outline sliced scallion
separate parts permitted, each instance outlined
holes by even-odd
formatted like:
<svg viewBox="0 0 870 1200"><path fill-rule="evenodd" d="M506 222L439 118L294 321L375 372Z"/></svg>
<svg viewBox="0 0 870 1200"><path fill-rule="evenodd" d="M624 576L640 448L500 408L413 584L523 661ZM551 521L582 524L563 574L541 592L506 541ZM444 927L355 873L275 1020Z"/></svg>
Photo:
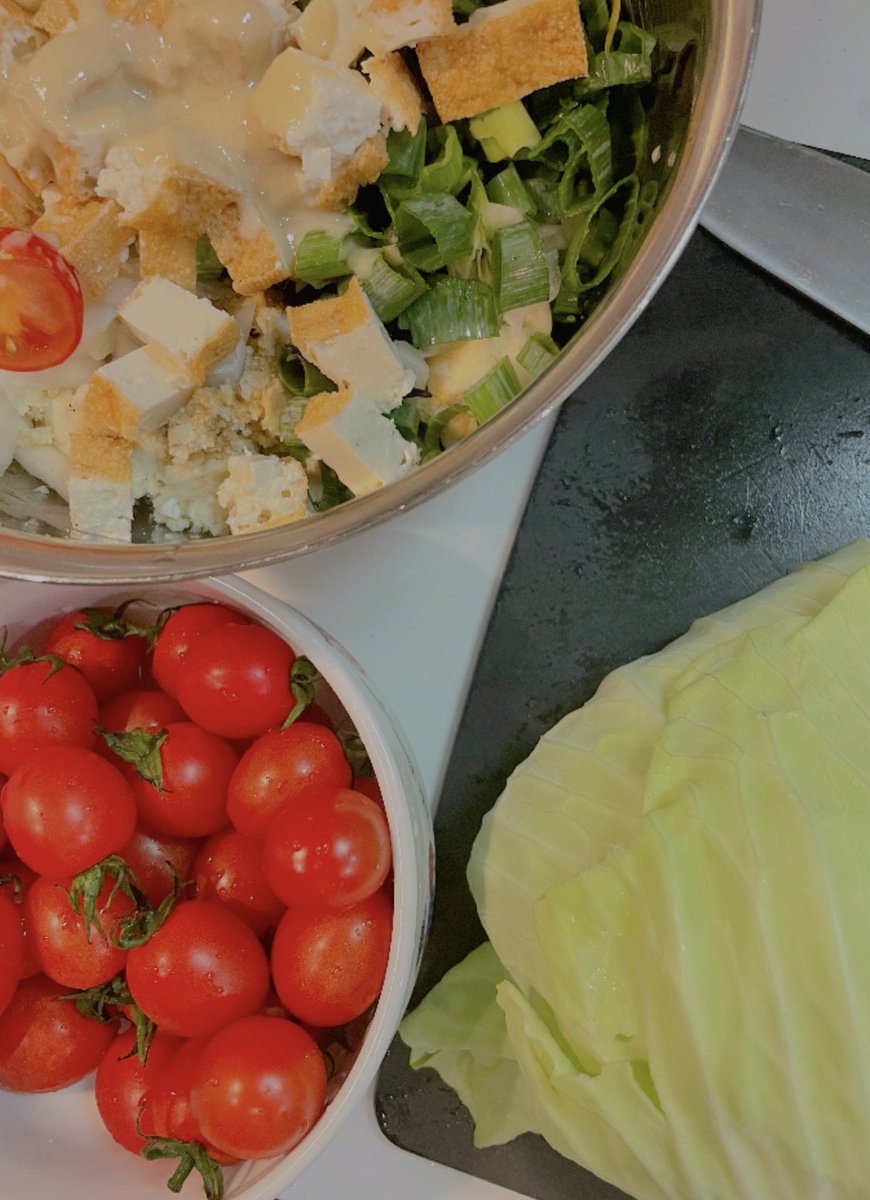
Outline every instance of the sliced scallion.
<svg viewBox="0 0 870 1200"><path fill-rule="evenodd" d="M521 100L515 100L471 118L468 130L479 143L488 161L493 162L514 158L521 150L530 149L541 141L541 134Z"/></svg>
<svg viewBox="0 0 870 1200"><path fill-rule="evenodd" d="M491 243L491 273L498 306L503 311L548 301L550 290L550 272L540 238L533 224L527 220L495 230Z"/></svg>
<svg viewBox="0 0 870 1200"><path fill-rule="evenodd" d="M553 339L549 336L540 332L531 335L525 345L517 356L517 362L529 375L535 378L544 372L559 354L559 348Z"/></svg>
<svg viewBox="0 0 870 1200"><path fill-rule="evenodd" d="M462 341L474 340L499 336L500 325L494 293L489 285L478 280L444 276L434 280L428 290L399 316L399 327L410 332L413 344L419 349Z"/></svg>
<svg viewBox="0 0 870 1200"><path fill-rule="evenodd" d="M426 123L422 120L413 134L407 129L391 132L387 141L387 149L389 160L381 175L388 177L399 177L406 180L417 181L425 162L426 148Z"/></svg>
<svg viewBox="0 0 870 1200"><path fill-rule="evenodd" d="M514 367L509 358L505 357L498 362L483 378L463 395L462 404L469 409L481 425L492 418L520 393L521 387Z"/></svg>
<svg viewBox="0 0 870 1200"><path fill-rule="evenodd" d="M344 254L345 244L347 240L344 234L337 237L324 231L308 231L299 245L295 259L294 274L297 279L304 282L315 283L347 276L352 273Z"/></svg>
<svg viewBox="0 0 870 1200"><path fill-rule="evenodd" d="M374 258L364 274L360 273L360 278L363 288L380 320L386 324L394 320L428 289L426 282L418 272L406 264L391 265L381 252Z"/></svg>
<svg viewBox="0 0 870 1200"><path fill-rule="evenodd" d="M395 230L399 248L403 256L413 267L427 271L435 271L470 253L472 249L476 222L473 214L450 194L438 194L405 201L398 206L395 216Z"/></svg>
<svg viewBox="0 0 870 1200"><path fill-rule="evenodd" d="M527 215L532 215L535 210L535 203L514 164L510 164L492 178L486 185L486 191L489 199L496 204L512 206L519 209Z"/></svg>
<svg viewBox="0 0 870 1200"><path fill-rule="evenodd" d="M279 375L285 387L292 396L306 398L325 392L337 390L335 384L329 379L315 366L290 347L285 347L279 352L277 365Z"/></svg>

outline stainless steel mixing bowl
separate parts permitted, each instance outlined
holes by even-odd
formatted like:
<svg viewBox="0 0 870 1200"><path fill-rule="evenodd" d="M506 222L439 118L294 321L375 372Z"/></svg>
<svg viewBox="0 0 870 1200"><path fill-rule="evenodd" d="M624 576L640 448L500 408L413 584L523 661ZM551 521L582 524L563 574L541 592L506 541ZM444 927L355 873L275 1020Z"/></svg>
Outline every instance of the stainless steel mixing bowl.
<svg viewBox="0 0 870 1200"><path fill-rule="evenodd" d="M296 556L338 541L417 504L443 490L508 446L527 428L553 410L590 374L643 310L686 243L726 153L735 128L749 70L761 0L623 0L631 17L675 49L665 52L650 120L646 174L657 186L657 200L646 220L633 256L598 307L545 375L472 437L385 489L301 522L243 536L121 546L74 541L63 535L63 511L26 476L0 482L0 574L34 579L99 583L172 580L241 569Z"/></svg>

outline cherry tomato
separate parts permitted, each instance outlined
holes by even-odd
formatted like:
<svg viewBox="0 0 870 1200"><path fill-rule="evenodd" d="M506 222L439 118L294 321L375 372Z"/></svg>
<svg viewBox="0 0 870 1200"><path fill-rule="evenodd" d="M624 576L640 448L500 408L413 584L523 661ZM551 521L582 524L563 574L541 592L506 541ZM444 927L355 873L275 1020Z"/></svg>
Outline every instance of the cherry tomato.
<svg viewBox="0 0 870 1200"><path fill-rule="evenodd" d="M2 817L2 812L0 812L0 853L6 846L8 841ZM3 775L0 775L0 794L7 781L7 777Z"/></svg>
<svg viewBox="0 0 870 1200"><path fill-rule="evenodd" d="M220 1149L244 1159L262 1159L285 1153L300 1142L320 1117L325 1103L327 1077L323 1057L314 1040L299 1026L287 1020L265 1016L249 1016L226 1026L210 1039L201 1052L194 1070L190 1105L205 1137Z"/></svg>
<svg viewBox="0 0 870 1200"><path fill-rule="evenodd" d="M2 793L3 815L9 839L18 856L36 872L55 878L76 874L120 849L132 835L136 820L136 806L131 789L119 770L94 752L68 745L47 747L24 760L12 774Z"/></svg>
<svg viewBox="0 0 870 1200"><path fill-rule="evenodd" d="M184 663L191 647L199 637L229 624L248 624L248 620L243 614L218 603L201 603L184 606L172 613L165 622L157 638L152 655L151 668L154 678L163 690L173 697L177 697Z"/></svg>
<svg viewBox="0 0 870 1200"><path fill-rule="evenodd" d="M73 878L56 881L43 876L35 881L29 891L26 904L37 952L43 972L51 979L69 989L87 989L108 981L123 969L127 952L114 945L109 936L119 920L134 910L135 904L118 889L110 899L115 881L107 878L96 901L96 913L103 930L93 921L87 934L84 919L73 910L68 893Z"/></svg>
<svg viewBox="0 0 870 1200"><path fill-rule="evenodd" d="M28 978L42 971L36 948L35 938L30 922L26 901L29 890L33 883L39 876L17 858L6 857L0 863L0 880L7 878L7 883L0 883L0 895L4 895L13 902L18 912L23 942L23 957L21 969L21 979Z"/></svg>
<svg viewBox="0 0 870 1200"><path fill-rule="evenodd" d="M139 729L152 730L162 728L173 722L184 721L184 713L177 701L167 693L156 688L148 689L139 688L123 692L106 702L99 710L99 724L105 731L121 733Z"/></svg>
<svg viewBox="0 0 870 1200"><path fill-rule="evenodd" d="M182 884L193 878L193 868L199 844L197 839L179 837L174 835L159 833L140 823L129 842L119 851L119 855L129 867L139 887L146 897L152 908L157 908L163 899L172 891L174 884L173 868Z"/></svg>
<svg viewBox="0 0 870 1200"><path fill-rule="evenodd" d="M81 340L84 308L81 289L73 267L51 244L31 232L4 227L0 229L0 369L27 372L45 369L63 362L73 353Z"/></svg>
<svg viewBox="0 0 870 1200"><path fill-rule="evenodd" d="M91 685L99 703L138 685L147 649L146 643L142 637L134 634L125 634L123 621L113 620L113 610L96 608L79 610L64 616L51 630L45 644L45 653L57 657L79 670Z"/></svg>
<svg viewBox="0 0 870 1200"><path fill-rule="evenodd" d="M132 786L139 812L145 823L162 832L183 837L202 837L217 831L226 824L226 799L229 782L239 759L232 746L224 740L203 730L191 722L170 723L166 728L167 737L159 751L163 782L160 787L136 775Z"/></svg>
<svg viewBox="0 0 870 1200"><path fill-rule="evenodd" d="M245 837L231 827L214 834L204 842L197 856L193 873L199 898L223 903L247 924L260 937L276 925L286 907L263 878L261 844Z"/></svg>
<svg viewBox="0 0 870 1200"><path fill-rule="evenodd" d="M159 1026L184 1038L208 1035L234 1019L257 1012L270 986L266 955L252 930L222 904L196 901L179 904L158 931L147 943L128 952L126 979L135 1002Z"/></svg>
<svg viewBox="0 0 870 1200"><path fill-rule="evenodd" d="M57 669L51 662L32 662L13 666L0 677L0 771L9 776L20 761L38 748L56 744L71 744L90 749L96 742L95 726L97 715L97 703L92 688L78 671L66 664Z"/></svg>
<svg viewBox="0 0 870 1200"><path fill-rule="evenodd" d="M115 1035L114 1026L82 1016L71 1001L61 999L68 990L41 974L22 982L0 1019L0 1088L18 1092L52 1092L74 1083L95 1069Z"/></svg>
<svg viewBox="0 0 870 1200"><path fill-rule="evenodd" d="M379 891L354 907L335 912L310 912L288 909L278 926L273 940L271 960L273 982L279 997L290 1013L307 1024L314 1026L335 1026L347 1023L367 1010L380 993L388 963L392 925L392 904L385 892Z"/></svg>
<svg viewBox="0 0 870 1200"><path fill-rule="evenodd" d="M263 844L263 864L266 880L274 892L289 906L297 908L342 909L358 903L378 890L386 879L391 863L390 833L384 814L375 802L357 791L343 789L313 793L279 813L268 829Z"/></svg>
<svg viewBox="0 0 870 1200"><path fill-rule="evenodd" d="M294 707L295 702L291 689L290 672L296 656L291 648L273 632L261 626L230 624L198 638L187 653L178 693L179 700L191 720L213 733L232 738L256 737L284 720Z"/></svg>
<svg viewBox="0 0 870 1200"><path fill-rule="evenodd" d="M106 1129L118 1144L137 1155L146 1143L137 1131L137 1121L144 1134L154 1135L156 1131L142 1110L144 1097L181 1044L181 1040L158 1030L152 1039L144 1066L136 1053L137 1035L134 1027L120 1034L108 1047L97 1069L95 1080L95 1102Z"/></svg>
<svg viewBox="0 0 870 1200"><path fill-rule="evenodd" d="M145 1095L142 1120L143 1130L152 1128L156 1136L186 1142L196 1142L202 1144L210 1156L219 1164L227 1165L237 1161L237 1157L226 1154L210 1143L201 1130L191 1108L191 1092L194 1070L201 1052L210 1039L202 1037L182 1042L162 1066Z"/></svg>
<svg viewBox="0 0 870 1200"><path fill-rule="evenodd" d="M21 919L17 905L7 895L0 895L0 1015L7 1008L21 979L23 958L23 939Z"/></svg>
<svg viewBox="0 0 870 1200"><path fill-rule="evenodd" d="M238 830L249 837L262 838L271 822L284 807L301 799L307 792L329 788L337 790L349 786L352 777L351 770L339 740L330 730L321 725L299 720L285 730L273 730L260 737L243 755L230 781L227 797L227 816Z"/></svg>

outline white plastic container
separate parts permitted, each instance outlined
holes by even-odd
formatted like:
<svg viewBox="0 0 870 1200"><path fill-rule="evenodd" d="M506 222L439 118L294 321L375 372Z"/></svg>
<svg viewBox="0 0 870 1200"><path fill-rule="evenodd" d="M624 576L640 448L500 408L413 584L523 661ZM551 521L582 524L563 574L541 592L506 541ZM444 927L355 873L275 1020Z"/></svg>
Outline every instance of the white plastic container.
<svg viewBox="0 0 870 1200"><path fill-rule="evenodd" d="M187 601L216 600L231 605L272 629L315 664L364 742L379 782L391 831L394 878L394 920L390 956L382 992L354 1066L317 1124L293 1151L274 1159L246 1163L227 1170L227 1200L273 1200L327 1145L355 1104L364 1098L404 1012L417 971L428 924L433 888L433 846L430 820L418 771L399 727L350 655L322 629L288 606L233 576L162 587L102 588L0 581L0 630L6 626L10 646L41 622L77 608L138 597L163 606ZM0 1092L0 1196L5 1200L117 1200L166 1200L172 1162L140 1162L110 1139L97 1113L91 1076L68 1090L37 1096ZM196 1174L185 1183L181 1196L197 1200L203 1193Z"/></svg>

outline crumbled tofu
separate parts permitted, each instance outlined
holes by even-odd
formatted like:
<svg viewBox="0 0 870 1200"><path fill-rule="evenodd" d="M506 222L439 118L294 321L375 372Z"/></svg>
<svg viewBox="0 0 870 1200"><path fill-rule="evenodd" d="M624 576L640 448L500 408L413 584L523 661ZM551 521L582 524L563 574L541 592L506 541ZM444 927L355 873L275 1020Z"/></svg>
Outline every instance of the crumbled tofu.
<svg viewBox="0 0 870 1200"><path fill-rule="evenodd" d="M381 56L371 56L362 63L362 69L369 78L372 90L379 100L389 128L398 131L407 129L413 134L417 131L423 112L422 96L411 73L398 53L391 52Z"/></svg>
<svg viewBox="0 0 870 1200"><path fill-rule="evenodd" d="M252 326L257 335L257 352L266 355L276 355L278 351L290 342L289 321L284 307L271 304L261 298L254 310Z"/></svg>
<svg viewBox="0 0 870 1200"><path fill-rule="evenodd" d="M42 0L32 17L31 22L34 28L41 30L53 37L75 26L79 18L78 7L74 0Z"/></svg>
<svg viewBox="0 0 870 1200"><path fill-rule="evenodd" d="M238 385L239 394L248 406L249 411L265 432L277 438L279 434L281 415L287 403L287 393L277 371L275 358L253 351L248 356L246 364Z"/></svg>
<svg viewBox="0 0 870 1200"><path fill-rule="evenodd" d="M199 236L236 197L233 192L194 168L174 160L167 154L149 155L119 142L110 148L98 177L96 189L98 195L111 198L121 207L124 221L137 230L152 228L173 231L176 235Z"/></svg>
<svg viewBox="0 0 870 1200"><path fill-rule="evenodd" d="M231 457L227 460L228 474L218 491L218 500L227 511L227 521L232 534L243 534L303 519L307 516L308 478L303 466L294 459L263 455L246 454Z"/></svg>
<svg viewBox="0 0 870 1200"><path fill-rule="evenodd" d="M359 188L377 179L389 161L384 134L379 133L366 141L337 167L333 176L319 188L316 199L316 207L330 211L343 211L355 201Z"/></svg>
<svg viewBox="0 0 870 1200"><path fill-rule="evenodd" d="M233 350L239 339L239 330L232 316L222 311L205 298L199 298L160 276L141 281L121 306L118 316L142 342L154 344L168 360L197 383L201 383L212 368Z"/></svg>
<svg viewBox="0 0 870 1200"><path fill-rule="evenodd" d="M94 199L83 201L68 197L61 197L33 224L33 231L53 241L66 259L74 266L84 295L91 298L100 297L118 276L134 236L133 230L122 223L120 209L113 201Z"/></svg>
<svg viewBox="0 0 870 1200"><path fill-rule="evenodd" d="M144 279L153 276L160 276L191 292L196 292L197 274L197 238L164 229L144 229L139 232L138 239L140 277Z"/></svg>
<svg viewBox="0 0 870 1200"><path fill-rule="evenodd" d="M357 278L353 276L347 290L338 297L317 301L287 310L292 341L301 353L337 384L354 388L371 399L381 413L395 408L414 387L414 372L406 368L384 326L374 311Z"/></svg>
<svg viewBox="0 0 870 1200"><path fill-rule="evenodd" d="M342 386L337 392L321 394L310 399L295 432L307 448L335 471L341 481L357 496L365 495L403 476L417 463L419 455L417 447L403 438L393 423L381 413L375 403L362 394Z"/></svg>
<svg viewBox="0 0 870 1200"><path fill-rule="evenodd" d="M4 158L0 155L0 226L24 229L31 227L39 212L37 202Z"/></svg>
<svg viewBox="0 0 870 1200"><path fill-rule="evenodd" d="M134 452L133 459L134 478L133 493L135 499L146 498L150 501L154 524L175 534L222 536L229 532L224 511L217 499L217 493L227 474L226 455L199 454L183 463L174 463L168 453L166 431L160 430L143 436Z"/></svg>
<svg viewBox="0 0 870 1200"><path fill-rule="evenodd" d="M264 434L259 421L259 412L232 385L221 385L216 387L201 387L196 390L186 405L169 420L166 432L166 443L170 459L177 464L191 463L200 455L218 455L241 454L248 450L269 448L273 440Z"/></svg>
<svg viewBox="0 0 870 1200"><path fill-rule="evenodd" d="M98 167L93 161L88 159L79 148L67 145L54 138L48 151L48 155L52 165L54 183L62 196L81 201L92 199L96 182Z"/></svg>
<svg viewBox="0 0 870 1200"><path fill-rule="evenodd" d="M132 533L133 493L132 444L122 439L97 436L89 432L76 432L71 436L69 462L69 491L70 519L73 536L89 540L104 540L130 543Z"/></svg>
<svg viewBox="0 0 870 1200"><path fill-rule="evenodd" d="M19 465L56 492L65 500L69 501L69 459L59 448L50 445L38 446L30 446L19 444L15 449L14 456Z"/></svg>
<svg viewBox="0 0 870 1200"><path fill-rule="evenodd" d="M293 38L300 49L305 53L321 59L327 59L341 66L351 66L365 49L365 32L361 21L348 11L348 0L311 0L293 28Z"/></svg>
<svg viewBox="0 0 870 1200"><path fill-rule="evenodd" d="M161 30L174 5L174 0L105 0L106 9L115 15L133 24L151 23Z"/></svg>
<svg viewBox="0 0 870 1200"><path fill-rule="evenodd" d="M446 34L455 27L451 0L355 0L356 10L365 15L367 27L367 48L378 56L404 47L414 46L424 39Z"/></svg>
<svg viewBox="0 0 870 1200"><path fill-rule="evenodd" d="M235 292L242 295L253 295L288 278L289 248L280 246L265 227L250 236L242 235L237 204L231 204L209 222L206 228L217 258L230 274Z"/></svg>
<svg viewBox="0 0 870 1200"><path fill-rule="evenodd" d="M251 110L265 131L275 137L280 148L290 154L301 158L304 171L316 178L329 178L333 172L332 167L324 172L324 163L335 165L380 131L380 103L360 74L345 67L317 58L291 46L275 58L251 94Z"/></svg>
<svg viewBox="0 0 870 1200"><path fill-rule="evenodd" d="M504 0L500 3L479 11L480 19L455 28L451 33L421 42L417 48L418 60L441 121L448 122L472 116L522 98L532 91L588 74L587 50L578 5L576 0Z"/></svg>
<svg viewBox="0 0 870 1200"><path fill-rule="evenodd" d="M192 395L193 385L187 375L168 367L150 346L146 345L99 368L92 376L82 411L83 428L134 441L141 432L152 430L167 422Z"/></svg>

